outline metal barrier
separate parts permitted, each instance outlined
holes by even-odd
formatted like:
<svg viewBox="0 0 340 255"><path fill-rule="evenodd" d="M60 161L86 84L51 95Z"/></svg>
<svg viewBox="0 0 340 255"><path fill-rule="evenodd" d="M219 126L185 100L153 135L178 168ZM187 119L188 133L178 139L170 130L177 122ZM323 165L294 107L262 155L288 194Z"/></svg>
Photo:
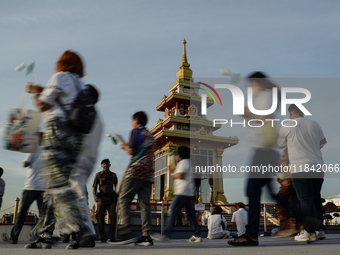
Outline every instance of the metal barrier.
<svg viewBox="0 0 340 255"><path fill-rule="evenodd" d="M161 213L160 226L161 224L161 231L162 235L164 233L165 223L165 211L168 211L170 206L171 206L171 203L165 203L164 201L160 201L158 202L150 203L150 206L154 206L156 210L152 210ZM275 225L279 225L278 222L279 222L277 218L272 215L268 213L268 208L274 208L277 206L274 204L271 205L265 203L260 205L263 209L262 213L264 218L264 230L267 231L268 227L268 220L272 222ZM206 211L212 211L214 207L221 206L232 208L236 208L236 204L222 204L218 202L215 204L204 204L205 206ZM139 211L139 204L138 200L135 202L131 203L131 211ZM232 214L232 210L230 208L230 213L227 214ZM247 206L249 205L244 205Z"/></svg>

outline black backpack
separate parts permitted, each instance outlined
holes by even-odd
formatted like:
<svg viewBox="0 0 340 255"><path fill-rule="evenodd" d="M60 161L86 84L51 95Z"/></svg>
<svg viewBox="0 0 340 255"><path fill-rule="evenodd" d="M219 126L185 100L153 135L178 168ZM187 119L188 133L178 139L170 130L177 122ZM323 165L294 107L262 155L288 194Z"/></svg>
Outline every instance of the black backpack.
<svg viewBox="0 0 340 255"><path fill-rule="evenodd" d="M56 100L57 102L66 114L68 118L68 125L77 133L86 134L90 133L96 117L97 113L94 106L98 100L98 93L96 89L90 84L86 84L84 89L81 89L78 79L76 79L71 73L71 77L78 91L78 94L72 105L71 109L67 111L60 102L58 97Z"/></svg>

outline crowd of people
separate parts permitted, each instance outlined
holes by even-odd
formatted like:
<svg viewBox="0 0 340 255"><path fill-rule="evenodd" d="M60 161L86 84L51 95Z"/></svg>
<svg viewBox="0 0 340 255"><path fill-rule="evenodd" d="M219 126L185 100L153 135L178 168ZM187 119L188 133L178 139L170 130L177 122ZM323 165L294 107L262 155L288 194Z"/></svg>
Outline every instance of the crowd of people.
<svg viewBox="0 0 340 255"><path fill-rule="evenodd" d="M71 237L74 242L68 245L66 249L77 249L81 247L94 247L96 234L88 208L88 195L86 184L94 169L103 129L103 124L98 111L89 134L80 133L69 124L69 113L80 90L86 87L81 79L84 75L84 67L81 56L67 49L56 63L56 73L52 75L46 87L30 85L27 92L35 94L35 105L41 111L46 113L46 127L42 134L41 145L36 153L28 155L23 164L28 167L27 178L22 195L22 205L16 222L9 235L2 233L2 239L13 244L17 243L28 209L33 202L37 201L39 212L39 221L29 234L37 240L25 247L29 249L48 249L52 247L52 235L65 235L64 242L69 242ZM164 234L151 234L152 226L150 199L154 174L153 163L155 148L155 139L146 127L148 119L144 112L137 112L132 117L132 128L128 144L121 144L120 148L132 156L119 182L115 173L109 170L111 166L109 158L101 161L102 171L96 174L93 183L93 194L97 207L98 234L101 241L119 245L133 243L138 246L153 246L153 240L162 241L168 240L177 217L184 206L193 232L193 236L186 241L192 243L202 242L201 232L193 205L195 185L191 170L190 149L184 146L178 147L178 165L169 165L174 182L174 198L171 205ZM274 194L272 187L272 177L270 173L259 176L255 173L251 173L247 181L248 213L243 203L237 203L237 210L232 217L232 226L237 228L237 233L231 233L226 229L227 223L223 216L221 207L216 207L208 219L208 239L224 239L232 236L236 239L227 241L232 246L255 246L259 244L258 239L262 188L266 186L274 198L278 201L281 220L281 230L275 237L287 237L296 234L295 241L312 241L325 238L321 198L320 194L323 181L323 173L306 172L301 170L293 171L278 180L282 186L278 194ZM290 105L289 110L290 118L299 124L294 127L282 127L276 140L272 127L251 128L251 142L254 149L254 155L250 165L254 166L281 164L292 169L296 169L307 164L310 170L314 164L324 164L320 149L327 143L321 128L315 121L305 119L300 109L295 105ZM249 84L253 89L254 100L253 104L256 109L262 110L270 108L273 88L277 88L263 73L257 72L248 76ZM142 226L142 233L139 239L131 229L130 204L138 194ZM93 86L89 86L87 97L94 106L100 96ZM262 116L246 111L243 117L247 119L275 119L274 115ZM0 168L0 208L5 185L2 177L4 169ZM110 221L109 239L104 228L104 219L106 210ZM285 150L281 158L274 148L276 144ZM118 231L116 231L117 215L117 204L120 222ZM298 200L301 206L296 206Z"/></svg>

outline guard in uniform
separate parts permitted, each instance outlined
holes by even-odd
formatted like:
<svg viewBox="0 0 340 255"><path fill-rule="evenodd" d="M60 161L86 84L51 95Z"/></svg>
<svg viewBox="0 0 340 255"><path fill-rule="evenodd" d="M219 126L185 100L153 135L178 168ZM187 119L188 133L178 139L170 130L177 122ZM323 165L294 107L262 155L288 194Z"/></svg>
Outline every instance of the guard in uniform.
<svg viewBox="0 0 340 255"><path fill-rule="evenodd" d="M104 220L106 211L107 209L110 221L110 229L109 233L110 241L115 241L117 214L116 216L117 195L115 191L116 186L118 181L117 177L115 173L110 171L110 167L111 165L109 159L104 159L101 163L103 170L100 172L96 173L93 184L93 193L95 202L97 202L97 212L96 216L98 224L99 237L101 240L101 242L106 242L105 224ZM99 193L98 190L98 185L99 187Z"/></svg>

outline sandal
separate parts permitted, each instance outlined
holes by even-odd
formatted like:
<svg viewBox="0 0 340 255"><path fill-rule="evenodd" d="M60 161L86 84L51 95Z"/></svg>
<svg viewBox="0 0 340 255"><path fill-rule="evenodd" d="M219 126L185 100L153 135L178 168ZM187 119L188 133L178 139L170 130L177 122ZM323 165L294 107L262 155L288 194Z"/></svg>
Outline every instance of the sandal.
<svg viewBox="0 0 340 255"><path fill-rule="evenodd" d="M244 234L239 237L233 240L228 241L228 244L235 246L258 246L259 244L260 243L256 240L253 240L248 236ZM235 241L239 239L242 238L246 239L246 241L240 242Z"/></svg>

